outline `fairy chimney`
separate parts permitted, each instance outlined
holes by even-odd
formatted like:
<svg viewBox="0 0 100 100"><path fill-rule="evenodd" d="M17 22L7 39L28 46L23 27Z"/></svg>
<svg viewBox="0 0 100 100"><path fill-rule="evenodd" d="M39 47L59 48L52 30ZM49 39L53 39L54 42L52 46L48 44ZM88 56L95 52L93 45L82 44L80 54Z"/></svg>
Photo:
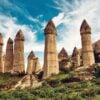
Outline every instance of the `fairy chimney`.
<svg viewBox="0 0 100 100"><path fill-rule="evenodd" d="M37 57L35 57L35 55L33 51L31 51L28 57L28 61L27 72L29 74L31 74L39 72L41 69L41 67L39 61Z"/></svg>
<svg viewBox="0 0 100 100"><path fill-rule="evenodd" d="M13 66L13 71L16 72L20 73L24 72L24 36L22 31L20 30L19 30L16 35L14 42L14 53Z"/></svg>
<svg viewBox="0 0 100 100"><path fill-rule="evenodd" d="M81 28L80 26L80 30L82 45L82 55L83 65L87 65L90 66L94 64L95 62L94 57L92 44L91 35L91 29L87 22L86 21L85 19L82 23Z"/></svg>
<svg viewBox="0 0 100 100"><path fill-rule="evenodd" d="M13 41L10 37L7 42L6 51L5 64L4 68L4 72L10 72L13 68Z"/></svg>
<svg viewBox="0 0 100 100"><path fill-rule="evenodd" d="M44 57L44 65L43 69L44 73L43 78L49 78L47 77L51 76L51 74L58 74L59 72L58 55L57 57L56 39L57 33L56 34L56 29L54 24L53 21L49 21L48 24L47 24L45 29L44 30L45 38L45 42Z"/></svg>
<svg viewBox="0 0 100 100"><path fill-rule="evenodd" d="M78 49L75 47L72 54L72 60L75 66L76 67L80 66L80 55Z"/></svg>
<svg viewBox="0 0 100 100"><path fill-rule="evenodd" d="M70 58L69 57L68 54L65 49L66 48L62 48L58 55L59 60L66 59Z"/></svg>
<svg viewBox="0 0 100 100"><path fill-rule="evenodd" d="M28 74L32 74L33 72L33 60L35 56L33 51L31 51L28 57L28 61L27 72Z"/></svg>
<svg viewBox="0 0 100 100"><path fill-rule="evenodd" d="M3 72L3 55L2 57L3 50L2 52L3 46L3 38L1 32L0 34L0 72Z"/></svg>

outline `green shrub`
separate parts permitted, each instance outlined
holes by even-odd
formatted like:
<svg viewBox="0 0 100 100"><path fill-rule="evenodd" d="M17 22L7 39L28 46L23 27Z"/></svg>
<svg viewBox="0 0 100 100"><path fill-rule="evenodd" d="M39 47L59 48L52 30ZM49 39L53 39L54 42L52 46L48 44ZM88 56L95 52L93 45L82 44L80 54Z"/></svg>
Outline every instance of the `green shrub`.
<svg viewBox="0 0 100 100"><path fill-rule="evenodd" d="M100 78L96 78L91 81L92 82L96 84L96 85L100 85Z"/></svg>
<svg viewBox="0 0 100 100"><path fill-rule="evenodd" d="M70 73L71 69L72 68L61 68L61 70L60 68L61 72L66 73Z"/></svg>
<svg viewBox="0 0 100 100"><path fill-rule="evenodd" d="M96 66L98 67L95 67L95 71L94 74L96 77L100 77L100 66Z"/></svg>
<svg viewBox="0 0 100 100"><path fill-rule="evenodd" d="M33 95L29 92L26 90L17 90L12 93L12 94L15 99L22 100L33 100L34 96L35 95Z"/></svg>

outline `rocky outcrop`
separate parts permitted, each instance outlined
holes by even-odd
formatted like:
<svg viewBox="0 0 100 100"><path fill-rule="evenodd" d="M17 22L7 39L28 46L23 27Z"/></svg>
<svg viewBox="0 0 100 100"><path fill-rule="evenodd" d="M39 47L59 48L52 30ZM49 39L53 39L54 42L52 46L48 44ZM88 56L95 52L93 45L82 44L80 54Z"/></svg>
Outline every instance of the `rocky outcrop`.
<svg viewBox="0 0 100 100"><path fill-rule="evenodd" d="M17 88L22 88L20 89L29 88L34 88L38 87L42 85L42 82L38 82L40 81L33 75L25 75L12 89L13 90L15 90Z"/></svg>
<svg viewBox="0 0 100 100"><path fill-rule="evenodd" d="M92 71L93 73L93 69L88 67L89 66L81 66L83 67L79 67L74 70L74 75L72 75L76 78L78 78L82 81L83 80L90 80L94 78Z"/></svg>

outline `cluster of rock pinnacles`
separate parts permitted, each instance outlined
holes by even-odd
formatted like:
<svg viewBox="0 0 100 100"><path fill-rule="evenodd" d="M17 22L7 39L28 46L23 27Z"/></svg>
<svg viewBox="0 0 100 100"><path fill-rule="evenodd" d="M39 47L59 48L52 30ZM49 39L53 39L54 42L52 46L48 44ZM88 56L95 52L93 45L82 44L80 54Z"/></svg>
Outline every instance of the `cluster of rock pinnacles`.
<svg viewBox="0 0 100 100"><path fill-rule="evenodd" d="M41 70L41 68L38 57L36 57L33 51L31 51L28 57L27 69L26 73L30 74L35 73L40 71L43 70L44 73L43 76L45 78L49 77L52 74L58 74L60 69L63 67L68 67L72 66L73 63L75 67L77 67L83 65L91 66L92 65L95 63L94 57L92 44L91 37L91 29L89 25L87 24L86 20L84 20L80 28L80 33L81 37L82 47L81 54L79 50L75 47L71 56L69 56L64 48L61 50L59 54L57 54L56 39L57 34L55 26L53 22L54 21L49 21L44 30L45 40L44 57L44 64L42 69ZM0 35L0 72L12 72L19 73L24 72L25 68L24 61L24 41L25 41L23 33L20 29L17 33L15 38L14 41L10 38L8 39L6 49L6 53L4 57L3 54L3 50L2 52L3 44L3 38L1 33Z"/></svg>

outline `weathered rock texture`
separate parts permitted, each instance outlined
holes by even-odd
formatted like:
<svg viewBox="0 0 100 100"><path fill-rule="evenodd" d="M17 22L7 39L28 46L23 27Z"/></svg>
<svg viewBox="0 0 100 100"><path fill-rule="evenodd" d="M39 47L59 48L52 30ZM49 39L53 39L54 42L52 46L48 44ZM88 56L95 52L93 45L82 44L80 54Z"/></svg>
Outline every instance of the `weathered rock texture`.
<svg viewBox="0 0 100 100"><path fill-rule="evenodd" d="M39 61L37 57L35 57L35 55L33 51L32 50L28 57L28 61L27 72L29 74L38 73L41 69L41 67Z"/></svg>
<svg viewBox="0 0 100 100"><path fill-rule="evenodd" d="M24 36L22 31L20 29L16 35L14 42L15 42L14 45L14 57L13 61L14 59L13 64L13 68L14 72L20 72L18 73L24 72Z"/></svg>
<svg viewBox="0 0 100 100"><path fill-rule="evenodd" d="M3 55L3 71L2 71L4 74L4 70L5 62L5 55Z"/></svg>
<svg viewBox="0 0 100 100"><path fill-rule="evenodd" d="M94 53L95 57L95 61L96 63L100 63L100 40L96 41L93 45Z"/></svg>
<svg viewBox="0 0 100 100"><path fill-rule="evenodd" d="M75 67L76 67L80 66L80 61L81 63L80 59L80 55L78 49L75 47L72 54L72 60Z"/></svg>
<svg viewBox="0 0 100 100"><path fill-rule="evenodd" d="M44 73L44 78L46 78L50 76L52 74L58 74L59 72L59 68L58 59L56 47L56 35L57 35L55 26L53 22L51 21L49 21L44 31L45 35L45 43L44 58L44 69L43 67Z"/></svg>
<svg viewBox="0 0 100 100"><path fill-rule="evenodd" d="M0 34L0 72L3 72L3 58L2 54L3 44L3 38L1 32Z"/></svg>
<svg viewBox="0 0 100 100"><path fill-rule="evenodd" d="M59 61L59 69L62 70L63 68L67 68L71 66L71 64L68 54L64 48L62 48L58 55Z"/></svg>
<svg viewBox="0 0 100 100"><path fill-rule="evenodd" d="M62 48L58 55L59 60L66 59L70 58L69 57L68 54L64 48Z"/></svg>
<svg viewBox="0 0 100 100"><path fill-rule="evenodd" d="M10 37L7 42L6 53L5 61L4 72L10 72L13 68L13 41Z"/></svg>
<svg viewBox="0 0 100 100"><path fill-rule="evenodd" d="M81 28L80 26L80 30L82 45L82 55L83 65L87 65L90 66L94 64L95 62L94 57L92 44L91 37L91 29L89 25L87 23L85 19L82 23Z"/></svg>
<svg viewBox="0 0 100 100"><path fill-rule="evenodd" d="M12 89L13 90L17 89L15 88L19 88L23 89L28 87L29 88L36 88L42 85L42 82L38 82L40 81L33 75L25 75Z"/></svg>
<svg viewBox="0 0 100 100"><path fill-rule="evenodd" d="M93 73L93 69L89 68L91 67L85 66L81 66L83 67L79 67L74 70L74 77L79 78L81 80L90 80L94 78Z"/></svg>

